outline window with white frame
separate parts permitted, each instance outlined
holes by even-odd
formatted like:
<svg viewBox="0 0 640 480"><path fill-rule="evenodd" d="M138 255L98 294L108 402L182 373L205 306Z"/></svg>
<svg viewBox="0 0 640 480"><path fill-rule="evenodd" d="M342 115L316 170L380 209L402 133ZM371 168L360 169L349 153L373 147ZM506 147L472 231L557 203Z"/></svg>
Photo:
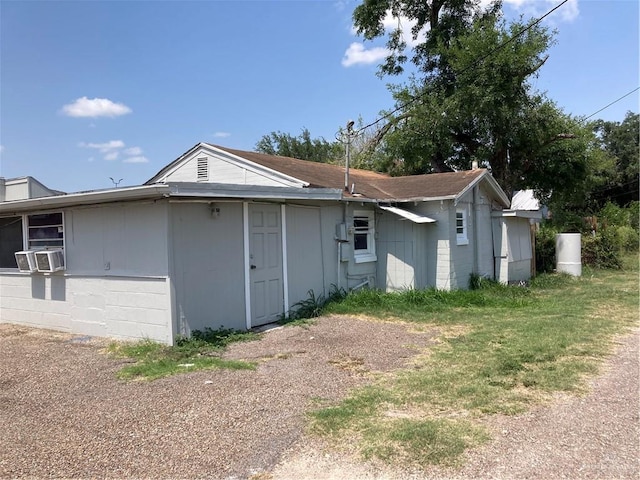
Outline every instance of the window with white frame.
<svg viewBox="0 0 640 480"><path fill-rule="evenodd" d="M358 263L376 261L375 248L375 236L374 213L370 211L355 211L353 219L353 246L355 262Z"/></svg>
<svg viewBox="0 0 640 480"><path fill-rule="evenodd" d="M15 257L15 252L26 250L38 250L60 248L64 248L64 225L62 212L47 213L4 217L0 217L0 268L17 268Z"/></svg>
<svg viewBox="0 0 640 480"><path fill-rule="evenodd" d="M457 245L466 245L469 243L468 236L467 218L466 209L458 209L456 212L456 239Z"/></svg>
<svg viewBox="0 0 640 480"><path fill-rule="evenodd" d="M54 248L64 248L64 235L63 216L61 212L55 213L49 213L30 215L27 216L27 248L30 250L38 250Z"/></svg>

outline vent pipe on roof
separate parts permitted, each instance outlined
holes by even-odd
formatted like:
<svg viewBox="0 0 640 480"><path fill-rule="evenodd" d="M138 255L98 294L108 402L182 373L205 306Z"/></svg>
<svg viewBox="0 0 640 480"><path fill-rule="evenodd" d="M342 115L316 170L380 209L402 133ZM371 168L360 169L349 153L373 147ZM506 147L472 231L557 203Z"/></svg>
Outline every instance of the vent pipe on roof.
<svg viewBox="0 0 640 480"><path fill-rule="evenodd" d="M472 170L477 170L479 167L478 162L477 160L473 160L472 163Z"/></svg>

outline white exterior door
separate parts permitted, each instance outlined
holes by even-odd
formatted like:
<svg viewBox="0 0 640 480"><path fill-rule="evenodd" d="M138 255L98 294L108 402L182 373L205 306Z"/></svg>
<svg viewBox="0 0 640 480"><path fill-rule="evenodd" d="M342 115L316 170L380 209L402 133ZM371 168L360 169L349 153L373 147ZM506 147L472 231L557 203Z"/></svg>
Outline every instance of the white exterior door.
<svg viewBox="0 0 640 480"><path fill-rule="evenodd" d="M249 263L251 322L251 327L267 324L279 320L284 312L284 308L281 213L280 205L272 205L250 204L249 209Z"/></svg>

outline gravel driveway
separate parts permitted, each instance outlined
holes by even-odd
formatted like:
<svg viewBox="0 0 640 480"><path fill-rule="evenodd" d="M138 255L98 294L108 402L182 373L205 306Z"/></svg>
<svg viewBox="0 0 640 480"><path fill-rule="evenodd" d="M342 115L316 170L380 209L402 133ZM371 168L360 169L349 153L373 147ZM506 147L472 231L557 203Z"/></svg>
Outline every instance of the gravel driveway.
<svg viewBox="0 0 640 480"><path fill-rule="evenodd" d="M405 325L340 317L323 318L309 328L289 327L268 332L260 341L232 345L226 356L259 362L256 371L202 371L150 382L119 382L114 374L122 363L101 353L104 341L9 325L0 323L0 478L33 477L100 478L253 478L261 480L307 479L490 478L639 478L638 378L638 330L623 339L601 375L593 381L591 394L583 397L558 397L555 403L515 417L491 417L486 421L495 439L481 449L468 453L466 466L460 471L399 472L360 462L346 454L334 454L319 441L304 436L304 412L321 399L338 399L376 373L401 368L415 355L432 345L434 332L410 330Z"/></svg>
<svg viewBox="0 0 640 480"><path fill-rule="evenodd" d="M338 399L373 374L402 367L410 358L431 345L433 332L410 331L402 324L334 317L324 318L307 328L291 327L270 331L259 341L232 345L225 356L257 361L256 371L224 370L201 371L148 382L120 382L114 375L123 362L100 353L104 341L9 325L0 323L0 477L149 478L243 478L270 470L281 458L282 453L302 438L305 421L304 414L318 399Z"/></svg>

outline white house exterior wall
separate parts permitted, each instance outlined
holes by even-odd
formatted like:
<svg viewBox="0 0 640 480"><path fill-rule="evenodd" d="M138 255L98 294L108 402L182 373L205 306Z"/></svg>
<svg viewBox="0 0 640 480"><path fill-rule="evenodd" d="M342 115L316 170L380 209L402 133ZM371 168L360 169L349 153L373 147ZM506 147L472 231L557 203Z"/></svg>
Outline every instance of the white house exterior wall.
<svg viewBox="0 0 640 480"><path fill-rule="evenodd" d="M220 209L216 215L212 215L210 206L206 203L179 203L171 204L171 248L172 256L171 276L174 295L176 323L176 334L189 335L194 330L226 328L239 329L246 329L244 277L243 223L242 202L222 202L215 205Z"/></svg>
<svg viewBox="0 0 640 480"><path fill-rule="evenodd" d="M428 230L436 226L432 224L416 224L408 220L402 219L392 213L384 212L378 215L377 264L377 279L378 287L387 291L395 291L410 288L420 288L424 287L427 266L426 249L426 242L425 237Z"/></svg>
<svg viewBox="0 0 640 480"><path fill-rule="evenodd" d="M35 273L31 274L8 271L0 272L0 287L2 291L2 303L0 307L0 321L61 330L73 333L121 338L148 338L171 344L173 335L166 254L166 205L144 205L127 205L69 209L65 210L65 248L66 270L50 274Z"/></svg>
<svg viewBox="0 0 640 480"><path fill-rule="evenodd" d="M508 242L509 246L508 253L508 282L517 282L527 280L531 277L532 247L531 242L531 230L529 219L525 218L511 217L507 217L505 223L508 230Z"/></svg>
<svg viewBox="0 0 640 480"><path fill-rule="evenodd" d="M437 222L425 226L425 240L423 244L423 258L426 265L424 280L418 288L434 287L439 289L448 290L452 288L451 267L451 250L455 245L455 234L453 244L451 238L451 228L455 229L455 213L450 213L454 202L450 200L441 200L443 201L423 202L415 206L415 211L423 215L433 218Z"/></svg>
<svg viewBox="0 0 640 480"><path fill-rule="evenodd" d="M476 205L477 225L476 229L478 245L477 253L478 257L478 274L483 277L493 279L494 277L493 237L491 215L492 207L490 198L482 188L479 192L479 201Z"/></svg>
<svg viewBox="0 0 640 480"><path fill-rule="evenodd" d="M67 273L96 276L168 277L167 238L167 203L124 203L111 206L99 206L70 209L65 211L65 244Z"/></svg>
<svg viewBox="0 0 640 480"><path fill-rule="evenodd" d="M288 290L289 308L296 303L309 297L308 291L312 290L315 296L325 295L325 258L330 259L335 258L333 254L324 251L321 218L321 207L311 206L301 206L285 205L287 234L286 235L288 277Z"/></svg>
<svg viewBox="0 0 640 480"><path fill-rule="evenodd" d="M4 201L12 201L30 198L30 192L28 180L27 178L11 181L7 181L5 185L5 196Z"/></svg>
<svg viewBox="0 0 640 480"><path fill-rule="evenodd" d="M532 274L531 266L533 253L532 251L530 223L529 218L514 217L497 217L492 219L494 234L494 244L496 279L503 283L516 282L530 279Z"/></svg>
<svg viewBox="0 0 640 480"><path fill-rule="evenodd" d="M205 158L208 166L208 178L204 181L215 183L239 185L278 186L285 186L282 183L223 159L202 152L195 154L168 175L164 180L166 182L197 182L198 178L197 171L198 159Z"/></svg>

